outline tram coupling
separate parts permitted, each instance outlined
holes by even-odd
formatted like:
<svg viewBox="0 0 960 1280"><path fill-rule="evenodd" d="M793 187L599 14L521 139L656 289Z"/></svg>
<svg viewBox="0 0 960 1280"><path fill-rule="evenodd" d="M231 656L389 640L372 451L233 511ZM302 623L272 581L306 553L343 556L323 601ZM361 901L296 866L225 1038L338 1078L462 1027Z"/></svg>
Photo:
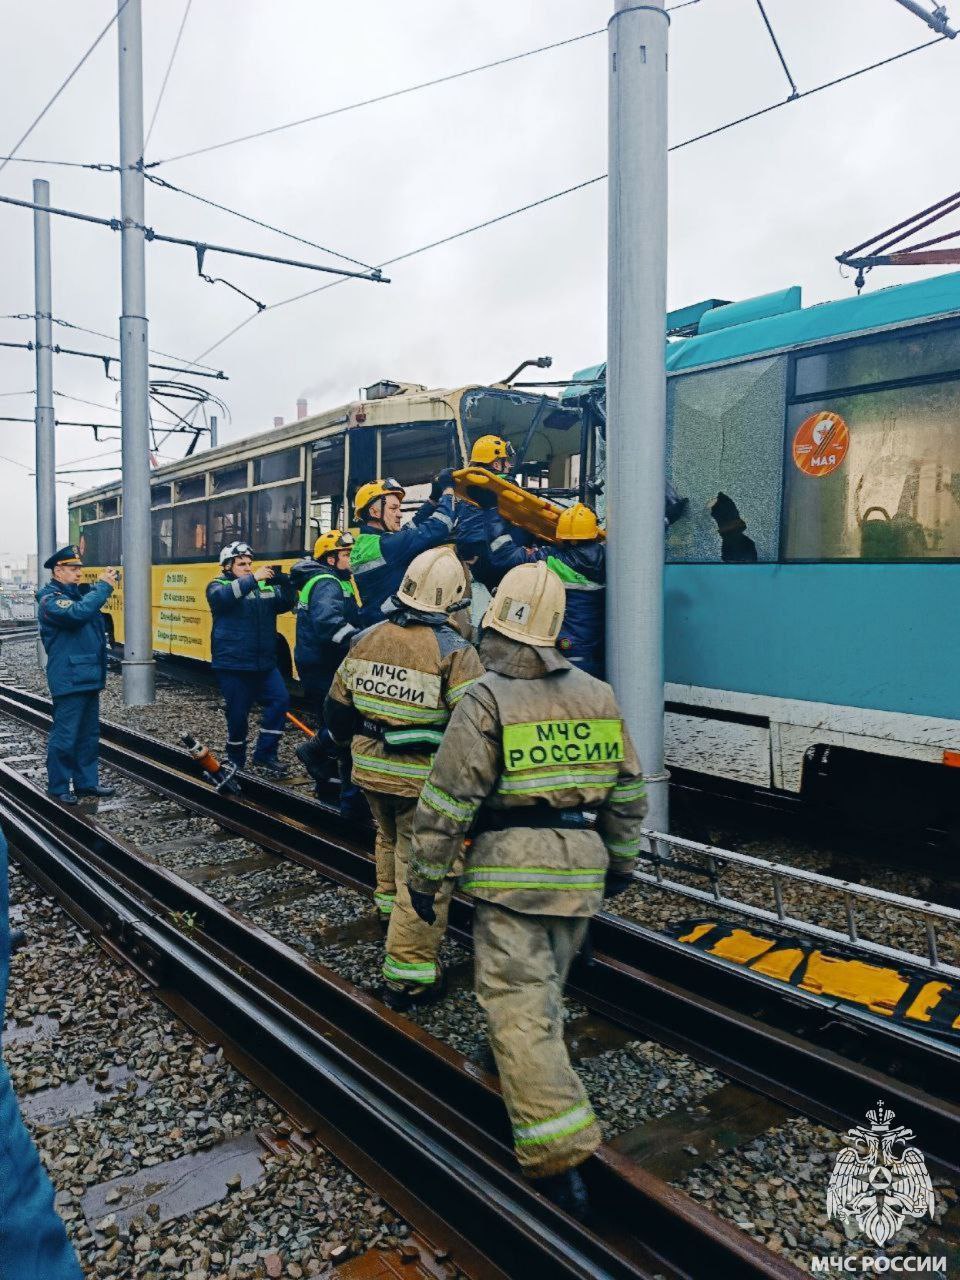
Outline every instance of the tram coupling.
<svg viewBox="0 0 960 1280"><path fill-rule="evenodd" d="M193 734L185 733L180 736L182 742L201 769L203 779L214 787L215 791L233 794L240 794L241 788L236 777L238 769L234 763L221 762L208 747L197 739Z"/></svg>

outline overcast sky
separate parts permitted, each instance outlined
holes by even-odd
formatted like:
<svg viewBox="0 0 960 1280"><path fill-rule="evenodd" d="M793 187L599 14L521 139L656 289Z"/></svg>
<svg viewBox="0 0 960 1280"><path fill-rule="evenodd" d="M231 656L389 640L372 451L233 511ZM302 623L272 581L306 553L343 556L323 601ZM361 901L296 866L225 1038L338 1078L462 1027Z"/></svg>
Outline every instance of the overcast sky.
<svg viewBox="0 0 960 1280"><path fill-rule="evenodd" d="M162 166L155 172L173 182L366 262L378 263L606 171L606 35L601 35L520 62L261 139ZM386 377L444 387L502 378L523 358L550 353L558 377L604 357L606 183L599 184L393 267L390 286L351 282L260 316L206 357L231 378L216 386L232 412L221 439L239 438L294 415L298 395L316 412L356 397L358 387ZM957 188L954 123L960 114L960 38L680 151L671 157L669 306L715 296L737 299L799 282L807 303L852 293L833 256ZM613 0L352 0L352 4L296 0L194 0L146 156L157 160L606 26ZM788 88L754 0L703 0L672 14L669 129L672 143L786 96ZM765 0L796 83L804 89L928 39L933 33L892 0ZM38 0L7 11L0 65L0 153L6 154L112 14L111 0ZM198 279L191 250L155 244L146 249L151 346L193 360L254 310L243 297ZM22 148L24 157L115 163L118 154L115 26ZM120 294L120 237L104 228L53 220L53 315L107 333L116 333ZM297 258L330 259L173 193L147 186L147 222L158 230ZM23 555L35 545L31 424L0 423L0 551ZM52 203L107 216L119 214L118 175L11 162L0 172L0 193L30 199L32 178L50 179ZM0 315L34 310L30 212L0 206ZM146 121L150 121L186 0L143 0ZM312 273L220 257L206 267L272 304L325 281ZM119 391L94 361L55 356L54 385L61 393L112 406ZM0 348L0 414L33 416L33 353ZM58 428L58 467L115 465L119 441L95 445L90 431ZM58 416L119 422L119 414L58 398ZM55 341L87 350L116 351L115 343L55 328ZM33 324L0 318L0 340L27 341ZM893 269L871 275L871 289L917 277L920 271ZM81 489L112 476L107 471L61 477ZM59 526L65 540L68 483L58 484ZM183 441L174 437L163 453L176 457Z"/></svg>

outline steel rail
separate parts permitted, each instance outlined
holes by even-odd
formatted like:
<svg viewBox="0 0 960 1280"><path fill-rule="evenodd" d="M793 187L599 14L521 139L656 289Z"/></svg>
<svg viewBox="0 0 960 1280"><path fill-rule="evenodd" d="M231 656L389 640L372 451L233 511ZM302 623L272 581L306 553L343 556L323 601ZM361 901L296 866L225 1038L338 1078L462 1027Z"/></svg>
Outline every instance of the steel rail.
<svg viewBox="0 0 960 1280"><path fill-rule="evenodd" d="M960 1048L827 998L804 992L689 947L627 919L603 913L591 921L591 960L576 962L568 985L575 998L620 1024L706 1061L728 1076L838 1129L857 1123L877 1096L887 1099L917 1128L929 1158L960 1173ZM124 727L102 721L101 755L118 769L267 848L354 888L372 891L375 873L369 849L357 843L356 828L321 804L276 785L243 775L243 796L222 797L199 779L187 753ZM50 726L48 699L0 685L0 709L43 729ZM455 896L450 913L450 929L469 944L473 908L469 901Z"/></svg>
<svg viewBox="0 0 960 1280"><path fill-rule="evenodd" d="M372 1152L395 1184L402 1185L404 1210L416 1196L430 1205L433 1230L456 1233L459 1261L486 1275L546 1274L567 1277L703 1276L704 1272L732 1277L793 1279L801 1274L791 1265L615 1152L603 1152L583 1166L595 1200L607 1216L600 1229L615 1239L614 1245L560 1213L517 1175L513 1164L505 1113L493 1081L416 1027L142 855L40 792L13 770L0 764L0 810L8 837L30 872L154 984L161 999L173 992L260 1064L260 1069L325 1120L323 1140L342 1135L338 1153L350 1165L361 1151Z"/></svg>

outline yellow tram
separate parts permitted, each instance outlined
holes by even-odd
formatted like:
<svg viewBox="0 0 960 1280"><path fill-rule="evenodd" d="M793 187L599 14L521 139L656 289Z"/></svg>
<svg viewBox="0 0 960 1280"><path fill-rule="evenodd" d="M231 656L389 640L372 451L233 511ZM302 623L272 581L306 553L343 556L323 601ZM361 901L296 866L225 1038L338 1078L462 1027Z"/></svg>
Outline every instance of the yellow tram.
<svg viewBox="0 0 960 1280"><path fill-rule="evenodd" d="M553 395L532 393L501 384L434 391L418 385L383 381L368 387L356 402L165 465L151 474L154 649L158 652L210 661L210 618L205 588L218 573L218 549L237 538L250 542L258 560L288 567L310 550L320 532L350 526L353 495L360 484L378 476L394 476L405 488L411 513L428 494L431 480L441 468L465 466L472 441L483 434L499 434L517 449L519 483L539 496L569 501L581 492L602 461L592 457L594 435L587 432L580 408L563 406ZM81 546L88 571L121 563L121 486L118 480L76 495L69 502L70 540ZM294 641L293 615L279 618L279 666L290 674ZM122 582L106 607L113 642L123 642Z"/></svg>

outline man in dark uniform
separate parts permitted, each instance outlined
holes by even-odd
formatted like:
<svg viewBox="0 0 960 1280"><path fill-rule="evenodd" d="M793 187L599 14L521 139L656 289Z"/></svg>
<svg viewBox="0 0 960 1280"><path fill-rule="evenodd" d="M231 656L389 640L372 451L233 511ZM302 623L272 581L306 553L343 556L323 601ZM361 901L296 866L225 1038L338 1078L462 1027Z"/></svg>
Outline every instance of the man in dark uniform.
<svg viewBox="0 0 960 1280"><path fill-rule="evenodd" d="M253 571L253 549L244 542L232 542L220 551L221 575L207 586L206 597L212 613L211 664L224 698L227 723L226 757L240 769L246 766L248 718L254 702L263 704L261 725L252 761L266 776L281 777L286 773L277 756L289 703L286 687L277 665L276 617L293 608L292 590L284 577L275 585L273 568L265 565Z"/></svg>
<svg viewBox="0 0 960 1280"><path fill-rule="evenodd" d="M313 558L300 561L292 567L290 575L293 588L297 591L295 664L308 704L320 727L314 737L296 747L296 754L316 784L318 798L334 767L338 770L341 780L341 812L343 817L366 817L359 788L352 783L349 750L338 749L323 724L324 703L338 667L348 651L351 638L357 633L360 600L350 567L351 552L355 540L351 533L334 529L320 536L314 545Z"/></svg>
<svg viewBox="0 0 960 1280"><path fill-rule="evenodd" d="M351 553L351 567L361 598L359 626L366 628L383 621L382 607L399 590L408 566L419 553L453 540L454 516L454 495L451 470L443 470L437 478L438 497L435 502L425 502L408 524L402 526L402 502L406 491L395 479L387 478L364 484L358 489L354 499L354 513L361 526Z"/></svg>
<svg viewBox="0 0 960 1280"><path fill-rule="evenodd" d="M64 804L76 804L78 798L112 796L116 788L100 785L98 775L99 733L99 694L106 684L107 658L106 626L100 611L111 594L119 576L114 568L105 568L94 585L80 583L82 564L78 546L67 546L55 552L42 566L52 571L52 580L37 592L38 622L41 640L47 655L46 675L53 703L53 726L49 736L47 758L48 792Z"/></svg>

